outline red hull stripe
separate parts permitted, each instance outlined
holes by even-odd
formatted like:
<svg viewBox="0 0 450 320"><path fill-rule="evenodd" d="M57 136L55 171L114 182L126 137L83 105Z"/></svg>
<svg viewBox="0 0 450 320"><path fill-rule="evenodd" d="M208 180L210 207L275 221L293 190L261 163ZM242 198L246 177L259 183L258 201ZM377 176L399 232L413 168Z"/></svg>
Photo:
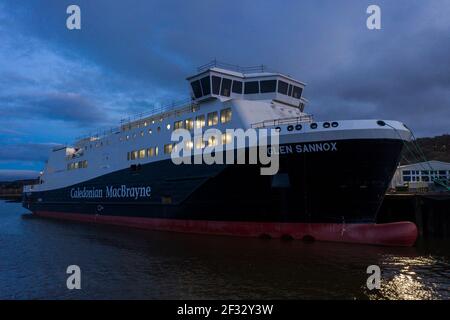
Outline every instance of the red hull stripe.
<svg viewBox="0 0 450 320"><path fill-rule="evenodd" d="M411 222L400 222L381 224L368 224L306 223L252 222L222 221L190 220L132 217L91 215L85 214L39 211L35 215L44 217L76 221L124 226L143 229L206 234L229 235L256 237L264 235L274 238L289 236L295 239L303 239L311 236L314 240L393 246L413 246L418 234L416 225Z"/></svg>

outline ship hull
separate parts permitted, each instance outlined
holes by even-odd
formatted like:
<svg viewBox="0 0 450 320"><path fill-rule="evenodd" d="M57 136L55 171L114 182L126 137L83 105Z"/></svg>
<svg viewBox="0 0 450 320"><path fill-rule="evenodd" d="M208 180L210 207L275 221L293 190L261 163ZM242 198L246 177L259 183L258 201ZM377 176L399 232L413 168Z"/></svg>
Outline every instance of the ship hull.
<svg viewBox="0 0 450 320"><path fill-rule="evenodd" d="M391 225L376 225L377 213L399 160L403 142L395 139L350 139L346 140L285 144L275 151L280 155L280 171L274 176L262 176L258 165L174 165L170 159L141 165L139 170L129 168L98 177L79 184L59 189L25 194L23 205L38 215L47 217L121 225L156 230L250 236L291 237L295 239L312 238L319 240L394 245L413 245L418 232L412 223L399 223ZM123 186L142 188L145 197L107 197L107 186L119 189ZM102 190L101 194L86 195L85 190ZM145 194L146 187L151 189L151 195Z"/></svg>

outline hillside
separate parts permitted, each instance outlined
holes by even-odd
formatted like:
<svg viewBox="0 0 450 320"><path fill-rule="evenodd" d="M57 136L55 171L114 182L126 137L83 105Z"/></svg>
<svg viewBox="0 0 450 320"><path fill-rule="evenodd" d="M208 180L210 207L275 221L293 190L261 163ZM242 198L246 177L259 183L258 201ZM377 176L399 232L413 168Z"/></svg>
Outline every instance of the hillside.
<svg viewBox="0 0 450 320"><path fill-rule="evenodd" d="M426 160L436 160L446 162L450 162L450 135L448 134L434 137L418 138L416 141L417 144L422 151L425 156ZM413 160L416 158L419 158L417 151L413 157L410 152L415 149L413 143L408 143L408 147L405 147L403 153L402 164L408 164L407 158L411 162L418 162ZM419 161L423 161L423 157L420 157Z"/></svg>

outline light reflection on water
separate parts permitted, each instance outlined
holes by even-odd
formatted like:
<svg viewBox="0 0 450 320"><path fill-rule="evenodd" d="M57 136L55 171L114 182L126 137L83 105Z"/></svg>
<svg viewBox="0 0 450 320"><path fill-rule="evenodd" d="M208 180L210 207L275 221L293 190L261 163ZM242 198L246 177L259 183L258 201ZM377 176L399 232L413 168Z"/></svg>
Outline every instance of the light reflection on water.
<svg viewBox="0 0 450 320"><path fill-rule="evenodd" d="M268 240L141 231L112 227L61 222L39 219L24 220L19 217L25 211L17 204L0 202L0 298L15 299L109 299L238 299L242 298L265 299L450 299L449 243L427 241L414 248L391 248L315 242L311 244L295 241ZM82 290L70 291L66 289L66 267L71 264L80 265L82 272ZM380 266L382 274L381 289L370 291L366 288L367 267L374 264Z"/></svg>

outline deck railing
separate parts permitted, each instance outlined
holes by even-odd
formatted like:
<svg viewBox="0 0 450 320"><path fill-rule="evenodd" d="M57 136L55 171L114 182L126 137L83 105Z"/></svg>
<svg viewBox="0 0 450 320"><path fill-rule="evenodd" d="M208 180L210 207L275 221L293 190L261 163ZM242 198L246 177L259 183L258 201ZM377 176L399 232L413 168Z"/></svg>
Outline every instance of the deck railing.
<svg viewBox="0 0 450 320"><path fill-rule="evenodd" d="M308 123L313 122L313 115L304 115L299 117L283 118L279 119L267 120L261 122L255 123L250 126L253 128L261 128L272 127L280 125L293 124Z"/></svg>
<svg viewBox="0 0 450 320"><path fill-rule="evenodd" d="M190 99L185 99L173 102L169 104L163 105L153 109L146 112L142 112L120 120L120 126L110 128L101 130L81 136L76 138L76 143L89 142L94 142L112 134L121 132L121 131L133 128L134 124L137 124L145 119L152 119L157 120L162 119L174 113L183 113L192 109L192 108L198 106Z"/></svg>
<svg viewBox="0 0 450 320"><path fill-rule="evenodd" d="M208 63L198 67L197 69L199 73L200 72L205 71L211 68L216 67L225 69L242 73L259 73L268 72L268 67L264 65L261 65L244 67L237 65L230 64L222 62L215 60L213 60Z"/></svg>

